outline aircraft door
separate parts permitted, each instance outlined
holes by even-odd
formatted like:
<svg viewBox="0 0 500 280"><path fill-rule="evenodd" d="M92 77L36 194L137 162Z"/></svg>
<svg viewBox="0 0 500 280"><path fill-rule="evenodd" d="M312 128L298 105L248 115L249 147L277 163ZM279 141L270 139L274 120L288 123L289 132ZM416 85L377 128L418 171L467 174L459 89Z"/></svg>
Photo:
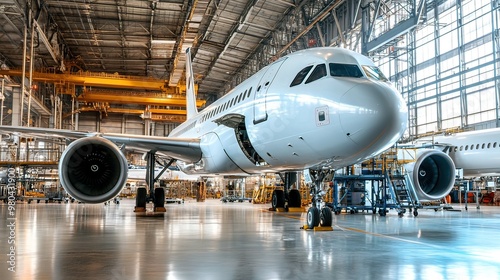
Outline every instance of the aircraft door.
<svg viewBox="0 0 500 280"><path fill-rule="evenodd" d="M267 120L267 106L266 101L267 103L266 97L268 89L281 66L286 59L286 57L277 61L270 65L270 66L261 78L257 86L255 96L254 114L254 118L253 123L256 124Z"/></svg>

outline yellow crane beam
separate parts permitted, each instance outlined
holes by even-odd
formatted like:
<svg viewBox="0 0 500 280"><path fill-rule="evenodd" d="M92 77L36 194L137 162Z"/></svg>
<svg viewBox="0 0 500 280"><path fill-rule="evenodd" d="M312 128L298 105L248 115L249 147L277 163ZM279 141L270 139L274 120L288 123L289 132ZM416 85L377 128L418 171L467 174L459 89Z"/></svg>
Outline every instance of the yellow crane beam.
<svg viewBox="0 0 500 280"><path fill-rule="evenodd" d="M116 108L109 107L109 105L103 104L103 106L87 106L80 108L72 113L73 114L84 112L96 112L115 113L124 114L139 115L143 117L147 116L147 118L158 122L163 121L172 122L176 122L180 123L186 121L186 110L160 109L149 109L148 111L139 109ZM63 117L68 117L72 114L69 114Z"/></svg>
<svg viewBox="0 0 500 280"><path fill-rule="evenodd" d="M117 104L131 104L144 105L167 106L186 106L186 99L176 97L168 98L152 96L121 95L105 93L101 92L97 93L87 92L77 97L79 101L90 102L105 102ZM197 100L196 103L197 107L200 107L204 105L206 101L204 100Z"/></svg>
<svg viewBox="0 0 500 280"><path fill-rule="evenodd" d="M40 82L45 82L59 84L64 83L89 87L117 88L124 89L153 90L173 94L178 94L186 91L185 84L174 86L168 86L168 81L166 80L155 79L150 77L134 76L128 76L116 74L85 72L81 71L74 73L55 73L34 71L33 74L33 81ZM17 76L22 76L22 70L17 69L1 70L0 68L0 75ZM29 77L29 73L27 73L25 77ZM197 90L197 85L195 85L195 90Z"/></svg>

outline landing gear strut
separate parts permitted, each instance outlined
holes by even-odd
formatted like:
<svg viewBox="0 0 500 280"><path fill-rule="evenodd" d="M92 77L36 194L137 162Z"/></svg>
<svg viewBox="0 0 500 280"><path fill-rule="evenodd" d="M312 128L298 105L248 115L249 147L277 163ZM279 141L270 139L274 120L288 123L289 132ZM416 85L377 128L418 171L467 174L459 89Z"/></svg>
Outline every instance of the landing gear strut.
<svg viewBox="0 0 500 280"><path fill-rule="evenodd" d="M163 162L165 163L158 162L154 152L149 151L146 157L147 162L146 169L146 183L149 188L149 197L146 188L137 188L135 212L146 212L146 204L149 202L153 202L154 206L154 212L165 212L166 210L164 206L165 202L165 190L161 187L155 188L155 182L157 182L160 177L176 160L172 159L168 162ZM156 178L154 172L156 162L164 167L163 168Z"/></svg>
<svg viewBox="0 0 500 280"><path fill-rule="evenodd" d="M324 192L321 187L321 185L324 179L331 171L324 171L310 170L310 174L313 181L313 183L310 189L312 204L308 211L307 216L307 225L310 229L316 227L320 225L323 227L330 227L332 224L332 213L329 207L324 206L323 198Z"/></svg>

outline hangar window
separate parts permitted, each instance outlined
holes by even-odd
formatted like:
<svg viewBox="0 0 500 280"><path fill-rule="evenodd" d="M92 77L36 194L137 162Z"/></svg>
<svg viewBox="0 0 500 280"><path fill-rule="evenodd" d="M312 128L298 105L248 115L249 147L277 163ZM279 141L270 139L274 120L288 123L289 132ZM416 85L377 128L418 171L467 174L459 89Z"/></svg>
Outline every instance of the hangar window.
<svg viewBox="0 0 500 280"><path fill-rule="evenodd" d="M301 70L295 77L290 85L290 87L292 87L301 84L302 82L305 78L312 68L314 66L310 65L312 66L308 66Z"/></svg>
<svg viewBox="0 0 500 280"><path fill-rule="evenodd" d="M384 82L388 81L388 80L381 71L378 67L372 66L368 66L364 65L363 68L363 69L368 77L372 79L377 80L384 81Z"/></svg>
<svg viewBox="0 0 500 280"><path fill-rule="evenodd" d="M330 75L336 77L353 77L358 78L363 77L363 75L361 71L357 65L347 64L334 63L330 63L329 65L330 71Z"/></svg>
<svg viewBox="0 0 500 280"><path fill-rule="evenodd" d="M326 76L327 75L326 71L326 67L325 64L321 64L317 65L308 78L305 83L306 84L310 83L319 79Z"/></svg>

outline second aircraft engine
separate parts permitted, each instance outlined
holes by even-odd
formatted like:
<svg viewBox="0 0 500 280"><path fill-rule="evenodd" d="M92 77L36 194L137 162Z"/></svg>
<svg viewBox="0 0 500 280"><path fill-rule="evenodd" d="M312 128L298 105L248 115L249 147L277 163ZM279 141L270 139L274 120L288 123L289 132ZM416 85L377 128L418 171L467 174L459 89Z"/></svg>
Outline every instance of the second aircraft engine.
<svg viewBox="0 0 500 280"><path fill-rule="evenodd" d="M454 186L455 178L455 165L451 158L446 154L441 151L432 149L425 149L417 152L417 158L415 162L404 165L412 180L414 188L419 200L423 201L438 200L448 195Z"/></svg>
<svg viewBox="0 0 500 280"><path fill-rule="evenodd" d="M76 140L69 145L63 153L59 162L59 174L60 182L70 196L82 202L89 203L99 203L107 201L119 194L123 187L127 179L128 171L128 164L123 154L115 144L108 140L101 137L87 137Z"/></svg>

